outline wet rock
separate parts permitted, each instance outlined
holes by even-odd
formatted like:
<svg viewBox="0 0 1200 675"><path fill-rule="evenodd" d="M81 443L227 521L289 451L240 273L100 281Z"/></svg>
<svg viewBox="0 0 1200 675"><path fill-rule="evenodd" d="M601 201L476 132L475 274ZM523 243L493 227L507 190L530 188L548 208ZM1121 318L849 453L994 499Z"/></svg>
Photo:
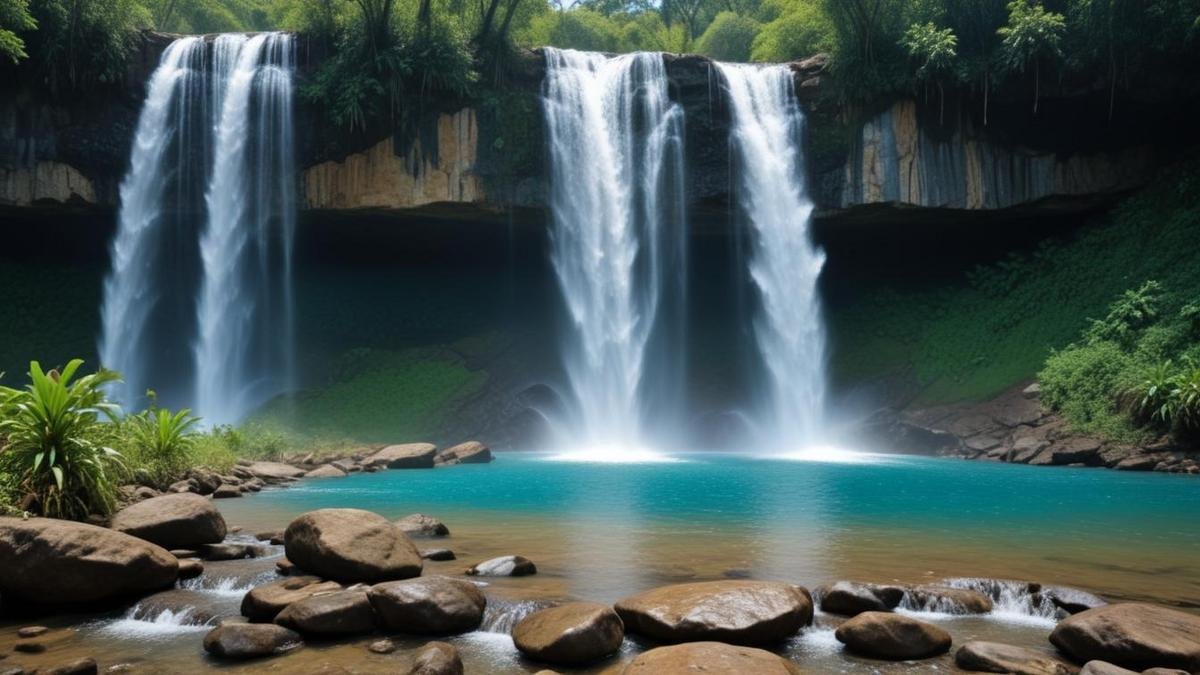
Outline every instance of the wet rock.
<svg viewBox="0 0 1200 675"><path fill-rule="evenodd" d="M1027 463L1034 465L1054 465L1058 466L1076 463L1093 464L1097 458L1097 454L1101 446L1099 440L1081 437L1073 437L1056 442L1040 452Z"/></svg>
<svg viewBox="0 0 1200 675"><path fill-rule="evenodd" d="M983 641L969 641L955 652L955 663L958 667L968 671L999 673L1008 673L1014 675L1072 675L1078 671L1076 667L1050 655L1036 650L999 643Z"/></svg>
<svg viewBox="0 0 1200 675"><path fill-rule="evenodd" d="M624 639L624 626L616 612L610 606L588 602L573 602L532 613L517 623L512 632L514 643L518 650L532 659L558 665L582 665L610 655L619 649Z"/></svg>
<svg viewBox="0 0 1200 675"><path fill-rule="evenodd" d="M284 532L281 530L271 530L255 533L255 539L259 541L266 541L273 545L282 545L284 542Z"/></svg>
<svg viewBox="0 0 1200 675"><path fill-rule="evenodd" d="M481 624L487 600L475 585L467 581L441 576L429 576L415 579L382 583L371 587L367 594L383 626L391 630L416 634L454 634L473 630Z"/></svg>
<svg viewBox="0 0 1200 675"><path fill-rule="evenodd" d="M217 595L200 590L173 588L143 598L133 609L133 619L152 621L165 612L171 612L181 623L200 624L211 624L234 615L235 611L229 607L228 603Z"/></svg>
<svg viewBox="0 0 1200 675"><path fill-rule="evenodd" d="M464 671L463 663L455 647L443 642L430 642L419 649L415 655L408 675L462 675Z"/></svg>
<svg viewBox="0 0 1200 675"><path fill-rule="evenodd" d="M412 443L408 444L394 445L386 447L372 455L363 462L364 465L379 466L385 466L390 469L432 468L434 464L434 459L437 449L434 445L427 443Z"/></svg>
<svg viewBox="0 0 1200 675"><path fill-rule="evenodd" d="M203 574L204 566L201 561L194 559L179 559L179 579L189 579L197 577Z"/></svg>
<svg viewBox="0 0 1200 675"><path fill-rule="evenodd" d="M1191 671L1200 670L1200 616L1160 606L1141 603L1118 603L1092 609L1076 614L1061 621L1050 635L1051 643L1078 661L1101 660L1129 668L1171 667Z"/></svg>
<svg viewBox="0 0 1200 675"><path fill-rule="evenodd" d="M513 555L494 558L477 564L467 570L466 574L473 576L500 577L515 577L536 574L537 568L533 562L519 555Z"/></svg>
<svg viewBox="0 0 1200 675"><path fill-rule="evenodd" d="M88 657L84 657L65 663L47 668L39 668L36 672L40 675L95 675L98 671L98 667L96 661L92 658Z"/></svg>
<svg viewBox="0 0 1200 675"><path fill-rule="evenodd" d="M1079 671L1079 675L1138 675L1137 671L1129 670L1103 661L1093 660L1084 664L1083 668Z"/></svg>
<svg viewBox="0 0 1200 675"><path fill-rule="evenodd" d="M206 495L210 494L218 488L222 481L220 475L215 472L205 469L199 468L190 470L187 477L197 482L199 494Z"/></svg>
<svg viewBox="0 0 1200 675"><path fill-rule="evenodd" d="M44 626L28 626L19 628L17 633L19 638L25 639L38 637L49 632L49 628Z"/></svg>
<svg viewBox="0 0 1200 675"><path fill-rule="evenodd" d="M199 487L198 482L194 479L184 479L171 484L168 488L166 492L179 494L184 493L199 493Z"/></svg>
<svg viewBox="0 0 1200 675"><path fill-rule="evenodd" d="M100 602L125 596L140 595L171 586L178 577L178 560L164 548L121 532L91 525L46 518L0 518L0 592L6 600L44 605Z"/></svg>
<svg viewBox="0 0 1200 675"><path fill-rule="evenodd" d="M32 654L41 653L47 650L46 644L42 642L32 641L17 642L13 647L14 651L23 653Z"/></svg>
<svg viewBox="0 0 1200 675"><path fill-rule="evenodd" d="M273 553L267 546L237 542L225 542L217 544L207 544L200 547L199 552L202 558L211 561L224 561L263 557Z"/></svg>
<svg viewBox="0 0 1200 675"><path fill-rule="evenodd" d="M436 518L425 514L415 513L395 521L395 525L409 536L436 537L448 536L450 532L446 525Z"/></svg>
<svg viewBox="0 0 1200 675"><path fill-rule="evenodd" d="M1104 606L1108 604L1103 598L1083 590L1062 586L1044 586L1040 592L1043 597L1049 600L1056 606L1071 614L1076 614L1091 609Z"/></svg>
<svg viewBox="0 0 1200 675"><path fill-rule="evenodd" d="M822 611L847 616L853 616L866 611L890 611L899 605L905 594L905 589L900 586L840 581L816 590L816 595Z"/></svg>
<svg viewBox="0 0 1200 675"><path fill-rule="evenodd" d="M341 591L311 596L290 604L276 616L275 623L285 626L304 634L327 635L340 635L369 633L375 628L375 615L365 591Z"/></svg>
<svg viewBox="0 0 1200 675"><path fill-rule="evenodd" d="M1161 459L1157 455L1134 455L1121 460L1114 466L1115 469L1129 471L1152 471Z"/></svg>
<svg viewBox="0 0 1200 675"><path fill-rule="evenodd" d="M339 470L347 474L349 473L362 471L362 467L356 462L352 460L340 460L331 462L330 466Z"/></svg>
<svg viewBox="0 0 1200 675"><path fill-rule="evenodd" d="M622 675L691 675L698 672L708 675L799 675L801 669L786 659L765 650L716 642L705 641L655 648L639 655L618 671Z"/></svg>
<svg viewBox="0 0 1200 675"><path fill-rule="evenodd" d="M683 584L661 587L623 599L614 608L623 621L627 631L664 642L715 640L735 644L751 645L774 643L789 637L812 621L813 605L810 595L802 588L785 583L741 580L726 580Z"/></svg>
<svg viewBox="0 0 1200 675"><path fill-rule="evenodd" d="M251 475L268 483L274 483L285 482L302 477L307 471L281 462L257 461L246 465L246 469Z"/></svg>
<svg viewBox="0 0 1200 675"><path fill-rule="evenodd" d="M328 478L343 477L347 475L345 471L330 464L327 464L310 471L304 474L304 478Z"/></svg>
<svg viewBox="0 0 1200 675"><path fill-rule="evenodd" d="M421 549L420 554L423 559L437 561L451 561L457 558L452 550L443 548L432 548L430 549Z"/></svg>
<svg viewBox="0 0 1200 675"><path fill-rule="evenodd" d="M304 514L293 521L285 531L285 547L287 558L304 571L345 582L373 582L414 577L421 573L423 562L418 551L404 533L382 516L358 509L323 509Z"/></svg>
<svg viewBox="0 0 1200 675"><path fill-rule="evenodd" d="M437 453L435 457L435 465L444 465L486 463L492 462L493 458L491 451L486 445L477 441L469 441L451 447Z"/></svg>
<svg viewBox="0 0 1200 675"><path fill-rule="evenodd" d="M393 640L384 638L368 644L367 649L373 653L380 654L389 654L394 652L399 648Z"/></svg>
<svg viewBox="0 0 1200 675"><path fill-rule="evenodd" d="M925 585L907 589L906 605L913 609L954 614L984 614L993 610L993 602L991 598L977 590L936 585Z"/></svg>
<svg viewBox="0 0 1200 675"><path fill-rule="evenodd" d="M950 635L936 626L901 614L878 612L864 612L846 621L835 630L835 637L850 651L863 656L891 660L921 659L939 655L949 650L952 641Z"/></svg>
<svg viewBox="0 0 1200 675"><path fill-rule="evenodd" d="M203 644L205 650L214 656L227 659L245 659L262 657L280 654L302 646L301 638L295 631L274 624L252 623L222 625L212 630L204 637Z"/></svg>
<svg viewBox="0 0 1200 675"><path fill-rule="evenodd" d="M1035 399L1020 397L1005 396L994 402L994 407L992 411L992 417L998 422L1009 428L1036 424L1045 414L1039 402Z"/></svg>
<svg viewBox="0 0 1200 675"><path fill-rule="evenodd" d="M213 499L237 498L242 497L242 490L239 486L223 483L212 493Z"/></svg>
<svg viewBox="0 0 1200 675"><path fill-rule="evenodd" d="M221 542L227 534L226 524L221 514L211 501L197 494L183 493L165 495L145 500L122 509L113 516L111 525L112 529L149 541L165 548L193 548L200 545Z"/></svg>
<svg viewBox="0 0 1200 675"><path fill-rule="evenodd" d="M285 557L275 562L276 572L283 576L288 576L297 574L299 571L293 563Z"/></svg>
<svg viewBox="0 0 1200 675"><path fill-rule="evenodd" d="M313 576L294 576L253 588L244 596L241 606L241 614L255 621L271 621L289 605L321 593L330 593L343 590L341 585L332 581L323 582L320 578Z"/></svg>

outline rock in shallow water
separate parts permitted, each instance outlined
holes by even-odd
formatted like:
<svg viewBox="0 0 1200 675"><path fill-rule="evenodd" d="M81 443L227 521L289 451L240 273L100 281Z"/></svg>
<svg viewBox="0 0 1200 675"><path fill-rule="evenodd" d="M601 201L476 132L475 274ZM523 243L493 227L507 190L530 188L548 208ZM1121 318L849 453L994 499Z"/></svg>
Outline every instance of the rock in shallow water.
<svg viewBox="0 0 1200 675"><path fill-rule="evenodd" d="M901 660L927 658L944 653L949 650L952 642L950 635L937 626L900 614L877 612L864 612L838 626L835 632L836 639L854 653L869 657L892 660Z"/></svg>
<svg viewBox="0 0 1200 675"><path fill-rule="evenodd" d="M610 606L589 602L574 602L533 612L517 623L512 632L513 641L518 650L530 658L558 665L582 665L610 655L619 649L624 639L624 627L622 621Z"/></svg>
<svg viewBox="0 0 1200 675"><path fill-rule="evenodd" d="M708 675L798 675L802 672L800 668L786 659L765 650L716 642L693 642L673 646L659 647L639 655L618 672L622 675L694 675L699 672Z"/></svg>
<svg viewBox="0 0 1200 675"><path fill-rule="evenodd" d="M443 642L430 642L416 652L412 665L409 671L409 675L463 675L464 669L461 659L455 647Z"/></svg>
<svg viewBox="0 0 1200 675"><path fill-rule="evenodd" d="M993 642L981 641L970 641L959 648L955 654L955 663L958 667L968 671L999 673L1008 673L1014 675L1072 675L1078 671L1076 667L1048 654L1031 649Z"/></svg>
<svg viewBox="0 0 1200 675"><path fill-rule="evenodd" d="M993 610L993 602L990 597L976 590L938 585L925 585L910 588L906 590L905 606L922 611L926 611L961 615L970 614L984 614Z"/></svg>
<svg viewBox="0 0 1200 675"><path fill-rule="evenodd" d="M420 554L423 559L437 561L451 561L456 560L456 556L452 550L443 548L432 548L428 549L421 549Z"/></svg>
<svg viewBox="0 0 1200 675"><path fill-rule="evenodd" d="M678 642L712 640L745 645L768 644L788 638L813 620L813 606L811 598L805 589L785 583L741 580L726 580L683 584L661 587L619 601L614 608L625 624L627 631L665 642Z"/></svg>
<svg viewBox="0 0 1200 675"><path fill-rule="evenodd" d="M386 519L372 512L356 509L322 509L301 515L290 524L285 533L285 547L287 558L303 571L345 582L374 582L419 576L424 565L419 553L407 536Z"/></svg>
<svg viewBox="0 0 1200 675"><path fill-rule="evenodd" d="M1200 671L1200 616L1155 605L1140 603L1118 603L1084 611L1062 620L1050 635L1051 643L1079 661L1100 660L1132 669L1159 667L1177 668L1191 672Z"/></svg>
<svg viewBox="0 0 1200 675"><path fill-rule="evenodd" d="M488 447L482 443L475 441L469 441L451 447L436 454L435 459L435 464L440 465L487 463L493 460L492 454Z"/></svg>
<svg viewBox="0 0 1200 675"><path fill-rule="evenodd" d="M295 631L274 624L232 623L219 626L205 635L203 642L204 650L215 656L228 659L248 659L280 654L302 646L301 638Z"/></svg>
<svg viewBox="0 0 1200 675"><path fill-rule="evenodd" d="M293 576L253 588L244 596L241 606L241 614L255 621L271 621L289 605L321 593L331 593L343 590L342 586L336 582L322 582L320 578L308 575Z"/></svg>
<svg viewBox="0 0 1200 675"><path fill-rule="evenodd" d="M113 517L111 525L112 529L152 542L168 549L177 548L194 548L200 545L222 542L227 532L226 524L219 511L210 500L193 493L182 493L165 495L144 500L119 511Z"/></svg>
<svg viewBox="0 0 1200 675"><path fill-rule="evenodd" d="M817 589L816 594L822 611L847 616L853 616L866 611L890 611L899 605L906 591L902 586L840 581L831 585Z"/></svg>
<svg viewBox="0 0 1200 675"><path fill-rule="evenodd" d="M409 536L438 537L448 536L450 532L447 526L441 521L434 517L425 514L415 513L395 521L395 525Z"/></svg>
<svg viewBox="0 0 1200 675"><path fill-rule="evenodd" d="M303 634L324 635L344 635L368 633L375 628L375 614L365 592L361 591L341 591L311 596L290 604L276 616L275 623L298 631Z"/></svg>
<svg viewBox="0 0 1200 675"><path fill-rule="evenodd" d="M518 555L513 555L494 558L477 564L467 570L466 574L474 576L503 577L512 577L536 574L537 570L536 565L528 559Z"/></svg>
<svg viewBox="0 0 1200 675"><path fill-rule="evenodd" d="M435 455L437 450L436 446L428 443L411 443L385 447L363 461L363 466L385 466L390 469L400 469L433 468Z"/></svg>
<svg viewBox="0 0 1200 675"><path fill-rule="evenodd" d="M346 472L331 464L327 464L310 471L304 474L304 478L328 478L343 477L347 475Z"/></svg>
<svg viewBox="0 0 1200 675"><path fill-rule="evenodd" d="M460 633L475 629L481 624L487 600L475 585L467 581L441 576L430 576L414 579L377 584L369 589L368 596L382 625L389 629L405 633L438 635Z"/></svg>

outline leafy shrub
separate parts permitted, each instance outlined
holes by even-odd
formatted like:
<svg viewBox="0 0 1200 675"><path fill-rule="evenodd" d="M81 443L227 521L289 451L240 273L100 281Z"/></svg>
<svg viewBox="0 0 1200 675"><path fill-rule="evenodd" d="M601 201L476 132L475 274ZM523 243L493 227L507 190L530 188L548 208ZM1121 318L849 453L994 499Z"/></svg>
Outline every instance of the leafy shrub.
<svg viewBox="0 0 1200 675"><path fill-rule="evenodd" d="M61 371L44 372L37 361L30 363L30 381L24 390L2 388L0 395L3 399L0 429L4 442L0 455L0 472L9 477L21 503L29 509L51 517L82 519L93 513L108 515L115 507L116 479L121 467L117 451L96 442L103 434L103 419L116 419L118 408L106 399L102 386L120 379L114 372L103 370L75 379L82 360L75 359Z"/></svg>
<svg viewBox="0 0 1200 675"><path fill-rule="evenodd" d="M128 464L137 467L135 474L140 481L161 485L174 480L192 466L193 459L191 453L197 438L196 427L200 419L192 415L190 410L184 409L172 413L169 409L153 407L127 419L126 424L132 447L126 453Z"/></svg>
<svg viewBox="0 0 1200 675"><path fill-rule="evenodd" d="M696 43L696 51L717 61L738 62L750 61L751 45L759 30L759 25L755 20L727 11L718 14Z"/></svg>
<svg viewBox="0 0 1200 675"><path fill-rule="evenodd" d="M1147 281L1138 288L1125 291L1110 307L1107 316L1101 320L1092 320L1091 325L1085 333L1085 338L1089 343L1107 340L1116 342L1129 347L1142 331L1158 319L1162 300L1162 286L1156 281Z"/></svg>
<svg viewBox="0 0 1200 675"><path fill-rule="evenodd" d="M775 2L764 3L764 8L779 7L777 16L763 17L767 22L752 42L751 54L752 60L772 62L793 60L806 57L819 52L830 52L833 48L834 35L833 27L828 18L817 3L800 1L791 3Z"/></svg>
<svg viewBox="0 0 1200 675"><path fill-rule="evenodd" d="M1115 342L1098 341L1082 345L1073 345L1050 356L1038 377L1042 390L1042 401L1049 407L1059 411L1082 433L1095 433L1117 438L1128 438L1135 435L1132 427L1117 406L1113 393L1127 389L1133 364L1128 354Z"/></svg>
<svg viewBox="0 0 1200 675"><path fill-rule="evenodd" d="M622 28L611 18L589 9L577 9L569 12L552 12L540 15L534 18L523 41L536 45L550 45L563 48L593 51L613 52L622 50Z"/></svg>

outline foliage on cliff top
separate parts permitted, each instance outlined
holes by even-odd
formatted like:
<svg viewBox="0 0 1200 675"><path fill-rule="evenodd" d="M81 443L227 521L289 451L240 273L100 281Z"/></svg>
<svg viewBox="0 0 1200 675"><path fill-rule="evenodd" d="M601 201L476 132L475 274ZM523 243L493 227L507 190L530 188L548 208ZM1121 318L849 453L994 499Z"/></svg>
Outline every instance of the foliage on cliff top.
<svg viewBox="0 0 1200 675"><path fill-rule="evenodd" d="M1054 350L1066 348L1090 325L1089 319L1105 316L1113 299L1148 280L1156 280L1179 299L1200 297L1200 203L1200 161L1192 161L1166 171L1145 191L1127 199L1106 216L1097 218L1072 236L1048 238L1031 251L1012 254L1000 261L973 269L951 284L940 280L899 286L892 281L864 290L851 306L832 313L835 373L844 381L893 376L910 382L918 388L917 402L928 404L987 398L1036 375Z"/></svg>

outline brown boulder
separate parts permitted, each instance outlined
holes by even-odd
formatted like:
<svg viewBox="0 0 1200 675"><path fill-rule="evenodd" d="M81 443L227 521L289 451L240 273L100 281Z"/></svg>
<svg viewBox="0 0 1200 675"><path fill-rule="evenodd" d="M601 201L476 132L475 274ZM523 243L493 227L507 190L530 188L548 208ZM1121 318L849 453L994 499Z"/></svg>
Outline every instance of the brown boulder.
<svg viewBox="0 0 1200 675"><path fill-rule="evenodd" d="M835 630L835 637L850 651L867 657L894 660L902 660L926 658L945 653L951 646L951 636L936 626L901 614L878 612L864 612L846 621Z"/></svg>
<svg viewBox="0 0 1200 675"><path fill-rule="evenodd" d="M374 612L365 592L348 590L330 593L314 595L290 604L275 617L275 623L295 630L303 634L328 635L339 635L369 633L375 628L375 617Z"/></svg>
<svg viewBox="0 0 1200 675"><path fill-rule="evenodd" d="M204 650L215 656L228 659L249 659L280 654L302 646L300 636L292 630L273 624L232 623L222 625L207 633L203 641Z"/></svg>
<svg viewBox="0 0 1200 675"><path fill-rule="evenodd" d="M1073 675L1078 672L1078 668L1046 653L1026 648L994 642L980 641L969 641L955 652L955 662L958 667L968 671L999 673L1008 673L1014 675Z"/></svg>
<svg viewBox="0 0 1200 675"><path fill-rule="evenodd" d="M1102 661L1095 660L1085 663L1078 675L1138 675L1137 671L1130 670Z"/></svg>
<svg viewBox="0 0 1200 675"><path fill-rule="evenodd" d="M301 515L290 524L285 533L286 557L303 571L346 582L373 582L414 577L421 573L423 562L418 551L402 532L382 516L360 509L322 509Z"/></svg>
<svg viewBox="0 0 1200 675"><path fill-rule="evenodd" d="M522 556L514 555L494 558L477 564L467 570L466 574L473 576L502 577L515 577L536 574L537 570L536 566L533 562Z"/></svg>
<svg viewBox="0 0 1200 675"><path fill-rule="evenodd" d="M985 614L993 610L993 600L979 591L969 589L935 585L926 585L911 588L907 590L906 606L916 610L956 614Z"/></svg>
<svg viewBox="0 0 1200 675"><path fill-rule="evenodd" d="M322 582L320 578L313 576L290 576L285 579L255 587L245 594L241 606L241 614L255 621L271 621L290 604L321 594L342 591L342 586L334 581Z"/></svg>
<svg viewBox="0 0 1200 675"><path fill-rule="evenodd" d="M469 441L451 447L437 453L435 457L435 464L442 465L488 463L493 460L492 453L486 445L477 441Z"/></svg>
<svg viewBox="0 0 1200 675"><path fill-rule="evenodd" d="M847 616L853 616L865 611L892 611L902 600L906 591L902 586L841 581L819 588L815 593L822 611Z"/></svg>
<svg viewBox="0 0 1200 675"><path fill-rule="evenodd" d="M255 461L245 467L250 474L267 482L284 482L302 477L307 471L284 463L264 461Z"/></svg>
<svg viewBox="0 0 1200 675"><path fill-rule="evenodd" d="M390 469L433 468L437 447L428 443L411 443L406 444L387 446L364 460L363 464L369 466L385 466Z"/></svg>
<svg viewBox="0 0 1200 675"><path fill-rule="evenodd" d="M419 649L416 653L408 675L462 675L464 671L463 663L455 647L443 642L430 642Z"/></svg>
<svg viewBox="0 0 1200 675"><path fill-rule="evenodd" d="M227 531L226 523L218 509L206 498L190 492L164 495L144 500L123 509L113 516L111 524L112 529L149 541L165 548L192 548L202 544L219 543L225 538Z"/></svg>
<svg viewBox="0 0 1200 675"><path fill-rule="evenodd" d="M48 518L4 518L0 519L0 592L7 601L14 600L38 604L61 604L98 602L133 595L142 595L171 586L178 577L178 560L164 548L138 538L102 527Z"/></svg>
<svg viewBox="0 0 1200 675"><path fill-rule="evenodd" d="M326 478L343 477L347 475L346 472L330 464L327 464L311 470L304 474L304 478Z"/></svg>
<svg viewBox="0 0 1200 675"><path fill-rule="evenodd" d="M446 525L436 518L425 514L415 513L395 521L396 526L409 536L435 537L448 536L450 532Z"/></svg>
<svg viewBox="0 0 1200 675"><path fill-rule="evenodd" d="M623 599L614 608L623 621L627 631L664 642L717 641L746 645L768 644L788 638L812 621L813 607L811 596L802 588L785 583L743 580L727 580L681 584L657 588Z"/></svg>
<svg viewBox="0 0 1200 675"><path fill-rule="evenodd" d="M1051 643L1078 661L1100 660L1130 668L1170 667L1191 671L1200 671L1200 616L1155 605L1140 603L1118 603L1091 609L1066 618L1057 625L1050 636Z"/></svg>
<svg viewBox="0 0 1200 675"><path fill-rule="evenodd" d="M698 672L707 675L798 675L802 672L795 664L773 653L760 649L705 641L655 648L641 654L619 671L623 675L693 675Z"/></svg>
<svg viewBox="0 0 1200 675"><path fill-rule="evenodd" d="M562 665L582 665L610 655L619 649L624 639L624 627L622 621L610 606L590 602L574 602L534 612L519 621L511 631L516 648L531 659Z"/></svg>
<svg viewBox="0 0 1200 675"><path fill-rule="evenodd" d="M371 587L368 592L369 599L382 624L390 630L416 634L455 634L473 630L481 624L487 601L477 587L468 581L441 576L430 576L402 581L386 582Z"/></svg>

